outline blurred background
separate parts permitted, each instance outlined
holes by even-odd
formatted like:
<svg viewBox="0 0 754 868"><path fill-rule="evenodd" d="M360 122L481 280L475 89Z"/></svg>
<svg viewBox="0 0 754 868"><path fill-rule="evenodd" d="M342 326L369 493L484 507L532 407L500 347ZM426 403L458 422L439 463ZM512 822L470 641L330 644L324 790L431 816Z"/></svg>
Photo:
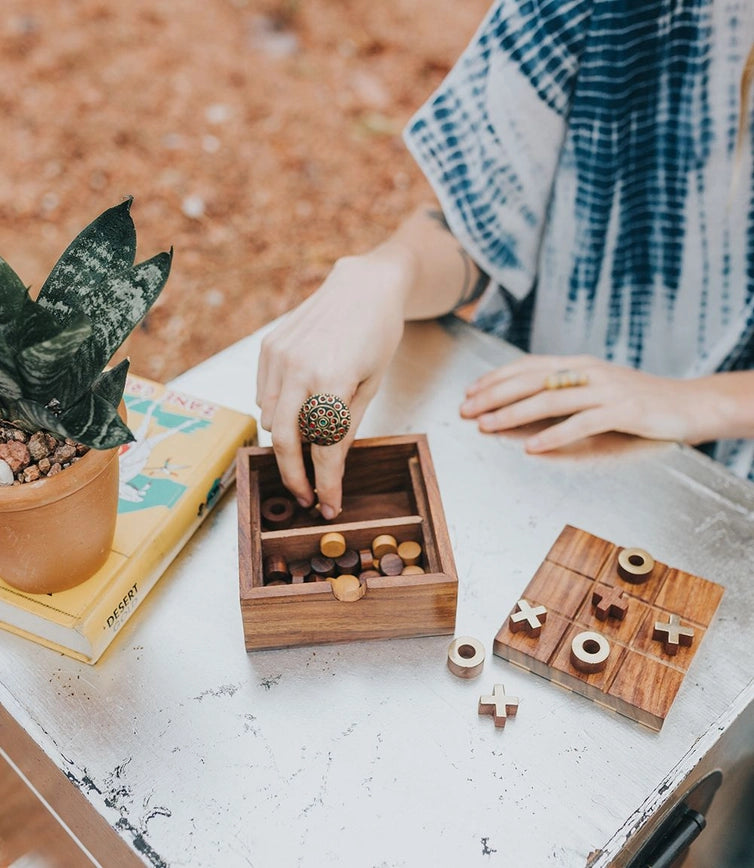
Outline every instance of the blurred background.
<svg viewBox="0 0 754 868"><path fill-rule="evenodd" d="M131 0L128 4L108 0L3 0L0 16L0 62L3 170L0 174L0 252L35 294L68 242L100 212L132 195L139 261L174 246L173 272L159 301L126 345L135 372L164 382L288 310L318 286L338 256L363 250L380 241L414 206L427 198L430 189L404 148L400 133L412 113L437 85L472 36L490 0Z"/></svg>

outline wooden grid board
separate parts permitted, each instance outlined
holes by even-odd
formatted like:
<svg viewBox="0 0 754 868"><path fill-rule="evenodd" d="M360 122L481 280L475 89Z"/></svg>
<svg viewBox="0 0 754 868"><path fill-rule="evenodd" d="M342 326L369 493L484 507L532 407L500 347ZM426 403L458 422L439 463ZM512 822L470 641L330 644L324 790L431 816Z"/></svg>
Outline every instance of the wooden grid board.
<svg viewBox="0 0 754 868"><path fill-rule="evenodd" d="M541 676L562 685L655 730L660 729L716 611L725 589L719 584L656 562L649 578L640 584L625 581L617 572L617 561L622 547L567 524L519 599L548 608L539 636L511 629L509 615L493 640L495 654ZM595 631L607 639L611 650L603 671L584 673L571 663L572 638L583 631ZM689 646L681 646L673 656L666 652L662 642L653 638L655 621L667 622L672 614L680 616L682 624L692 627L695 635ZM591 595L601 585L624 590L629 606L623 619L597 619Z"/></svg>

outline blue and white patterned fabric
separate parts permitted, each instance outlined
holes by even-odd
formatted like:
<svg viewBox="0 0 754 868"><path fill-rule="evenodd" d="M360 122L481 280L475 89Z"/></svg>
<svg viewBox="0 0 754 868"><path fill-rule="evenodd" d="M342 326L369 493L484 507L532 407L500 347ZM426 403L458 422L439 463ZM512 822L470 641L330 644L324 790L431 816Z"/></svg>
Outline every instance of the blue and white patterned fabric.
<svg viewBox="0 0 754 868"><path fill-rule="evenodd" d="M754 368L754 176L749 135L738 170L734 172L742 69L754 37L754 0L498 0L440 88L412 119L405 132L406 143L433 186L451 230L491 280L477 309L476 324L531 351L563 354L583 352L666 376L689 377L725 370ZM739 475L754 478L754 440L717 443L714 454Z"/></svg>

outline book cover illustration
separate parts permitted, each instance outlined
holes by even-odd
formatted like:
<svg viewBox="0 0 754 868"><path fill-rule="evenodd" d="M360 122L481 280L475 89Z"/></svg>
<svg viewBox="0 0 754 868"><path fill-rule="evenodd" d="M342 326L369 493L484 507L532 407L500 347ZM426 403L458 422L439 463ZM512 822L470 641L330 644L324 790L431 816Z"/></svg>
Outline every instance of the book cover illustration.
<svg viewBox="0 0 754 868"><path fill-rule="evenodd" d="M111 554L102 568L82 585L56 594L36 595L22 593L0 581L0 626L89 662L96 661L234 479L236 449L253 441L256 428L252 417L175 390L145 378L129 376L124 396L128 413L128 423L136 439L119 449L120 484L116 530Z"/></svg>

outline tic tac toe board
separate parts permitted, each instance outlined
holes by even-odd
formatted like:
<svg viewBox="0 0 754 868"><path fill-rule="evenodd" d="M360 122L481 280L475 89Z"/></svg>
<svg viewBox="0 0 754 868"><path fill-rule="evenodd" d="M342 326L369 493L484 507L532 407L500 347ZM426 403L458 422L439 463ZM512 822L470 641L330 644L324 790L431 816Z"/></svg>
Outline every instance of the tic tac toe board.
<svg viewBox="0 0 754 868"><path fill-rule="evenodd" d="M655 561L649 577L640 583L626 581L618 574L618 560L622 547L567 524L519 599L548 610L538 636L518 628L514 633L509 615L493 640L495 654L656 730L660 729L725 591L721 585ZM572 663L571 648L574 636L590 630L607 639L608 655L602 671L582 672ZM674 654L667 653L663 642L653 637L656 622L668 622L672 614L680 617L681 624L694 630L689 646L680 645ZM622 620L615 617L597 618L592 594L614 588L621 590L628 605ZM511 615L519 610L518 602Z"/></svg>

